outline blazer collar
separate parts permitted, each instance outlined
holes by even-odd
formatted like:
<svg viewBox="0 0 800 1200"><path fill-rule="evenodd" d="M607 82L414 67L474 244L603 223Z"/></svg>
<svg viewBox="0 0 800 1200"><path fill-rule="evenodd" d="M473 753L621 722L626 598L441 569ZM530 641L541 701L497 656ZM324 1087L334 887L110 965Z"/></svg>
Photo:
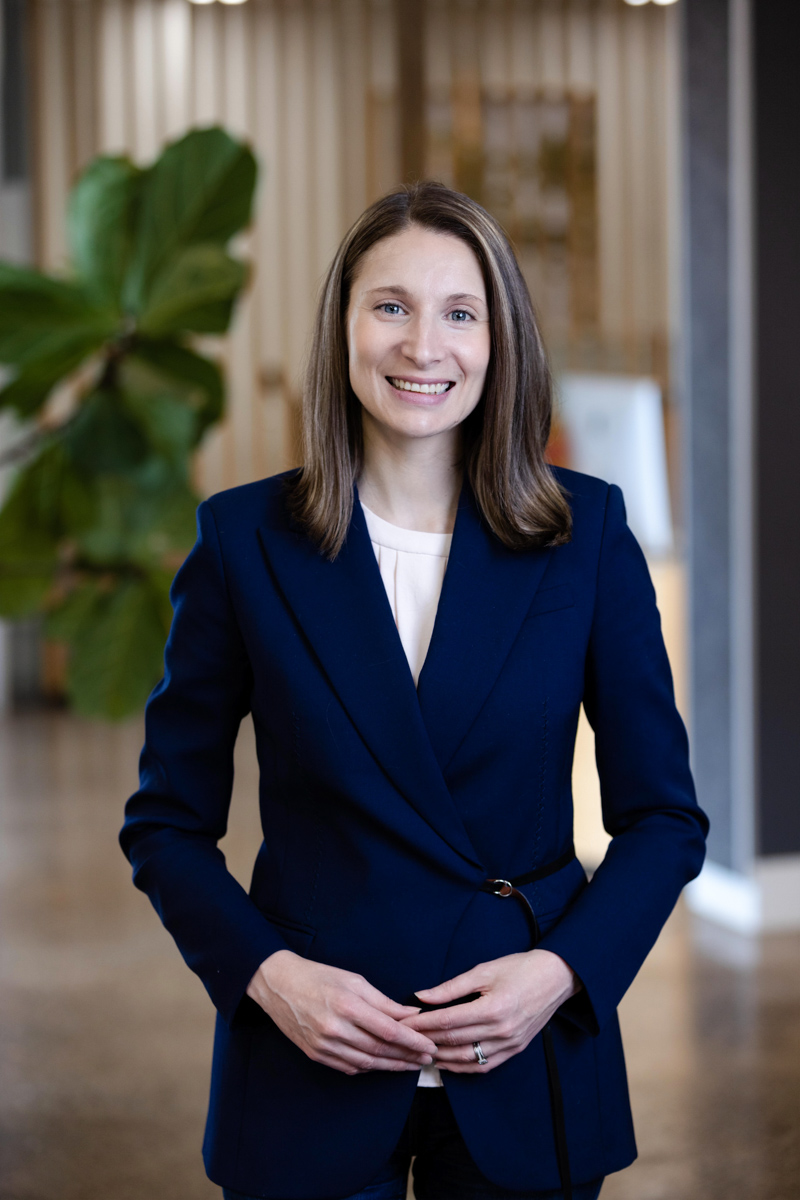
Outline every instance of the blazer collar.
<svg viewBox="0 0 800 1200"><path fill-rule="evenodd" d="M485 525L470 486L465 482L460 498L451 549L430 646L418 682L418 697L426 729L441 769L445 771L476 718L503 667L549 561L550 550L513 551L505 547Z"/></svg>
<svg viewBox="0 0 800 1200"><path fill-rule="evenodd" d="M471 490L465 485L460 500L451 551L431 643L416 690L395 624L356 491L353 515L345 543L334 563L324 558L306 535L294 528L288 517L259 529L261 543L278 585L344 707L378 762L407 800L452 849L472 865L483 869L442 774L476 717L505 660L546 565L547 552L508 552L482 524Z"/></svg>

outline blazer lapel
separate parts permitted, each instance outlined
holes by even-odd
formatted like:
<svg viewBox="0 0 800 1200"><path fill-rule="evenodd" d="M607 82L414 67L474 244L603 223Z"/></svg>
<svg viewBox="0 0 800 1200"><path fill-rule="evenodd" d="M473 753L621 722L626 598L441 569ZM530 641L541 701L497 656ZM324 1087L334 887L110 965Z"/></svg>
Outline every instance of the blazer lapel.
<svg viewBox="0 0 800 1200"><path fill-rule="evenodd" d="M322 556L308 538L287 523L258 530L262 546L279 587L318 658L332 686L372 753L406 799L457 853L478 867L482 866L466 832L440 770L423 721L415 686L397 630L369 537L363 513L356 493L353 517L344 547L333 563Z"/></svg>
<svg viewBox="0 0 800 1200"><path fill-rule="evenodd" d="M424 722L441 770L446 769L477 716L505 662L549 561L549 550L512 551L503 546L482 521L469 484L465 484L460 499L454 534L431 642L418 684L418 696Z"/></svg>

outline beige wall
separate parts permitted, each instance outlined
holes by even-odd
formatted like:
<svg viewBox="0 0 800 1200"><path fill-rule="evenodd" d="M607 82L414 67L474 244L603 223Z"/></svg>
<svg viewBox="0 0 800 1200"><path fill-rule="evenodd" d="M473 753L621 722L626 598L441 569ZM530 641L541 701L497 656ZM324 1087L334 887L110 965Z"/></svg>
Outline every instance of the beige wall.
<svg viewBox="0 0 800 1200"><path fill-rule="evenodd" d="M242 247L255 261L255 279L224 349L231 390L226 425L211 435L200 456L198 483L204 493L280 470L292 456L292 412L319 281L340 236L367 202L395 184L400 174L397 60L394 0L253 0L241 6L193 5L184 0L33 0L37 257L49 268L65 266L64 211L69 183L96 152L126 152L142 162L154 157L162 143L192 125L219 122L253 142L262 166L256 222ZM437 124L428 146L428 167L445 180L455 178L454 147L485 136L469 97L530 94L595 97L598 338L605 365L655 373L666 380L671 301L670 224L676 205L677 13L654 4L635 9L617 0L428 0L426 27L427 108Z"/></svg>

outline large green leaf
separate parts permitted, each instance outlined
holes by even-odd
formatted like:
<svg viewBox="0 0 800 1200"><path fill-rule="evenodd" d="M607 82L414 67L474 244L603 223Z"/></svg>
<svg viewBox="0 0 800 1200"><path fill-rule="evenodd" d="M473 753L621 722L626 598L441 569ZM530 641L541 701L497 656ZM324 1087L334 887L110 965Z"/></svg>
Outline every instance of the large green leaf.
<svg viewBox="0 0 800 1200"><path fill-rule="evenodd" d="M41 570L37 571L32 564L16 566L0 561L0 617L13 620L29 616L40 610L52 586L52 572Z"/></svg>
<svg viewBox="0 0 800 1200"><path fill-rule="evenodd" d="M98 389L84 400L64 439L65 446L72 461L79 471L92 475L128 471L142 463L148 454L147 440L138 422L132 417L122 396L118 391Z"/></svg>
<svg viewBox="0 0 800 1200"><path fill-rule="evenodd" d="M0 392L0 408L14 408L23 418L33 415L44 402L54 386L74 370L115 332L116 323L112 312L93 305L83 290L76 284L48 277L35 271L0 262L0 362L17 367L13 377Z"/></svg>
<svg viewBox="0 0 800 1200"><path fill-rule="evenodd" d="M185 553L191 546L195 533L195 514L198 501L182 474L174 470L165 459L150 458L138 471L127 476L111 475L99 477L95 483L94 521L76 539L81 560L99 567L117 567L130 563L149 570L160 567L165 558Z"/></svg>
<svg viewBox="0 0 800 1200"><path fill-rule="evenodd" d="M106 335L101 328L93 333L86 331L43 334L38 352L31 348L26 356L29 360L0 391L0 409L13 408L23 419L32 416L43 406L53 388L100 348Z"/></svg>
<svg viewBox="0 0 800 1200"><path fill-rule="evenodd" d="M65 460L62 448L57 444L48 444L34 461L19 471L0 512L0 553L8 553L10 547L18 545L22 553L41 536L54 545L62 534L61 496L65 469Z"/></svg>
<svg viewBox="0 0 800 1200"><path fill-rule="evenodd" d="M18 365L36 361L42 354L51 354L60 344L60 339L95 339L103 336L114 329L113 316L97 307L77 283L52 278L30 269L0 262L0 362Z"/></svg>
<svg viewBox="0 0 800 1200"><path fill-rule="evenodd" d="M147 175L124 157L97 157L85 170L71 192L68 213L68 236L73 262L89 293L98 303L115 309L119 308L122 283L130 260L135 232L135 220L143 184Z"/></svg>
<svg viewBox="0 0 800 1200"><path fill-rule="evenodd" d="M150 391L160 391L164 384L183 393L196 412L195 444L199 440L206 428L221 417L224 405L224 385L221 371L216 363L171 340L156 340L138 339L133 353L126 361L125 370L135 369L144 362L149 373L156 376L150 384ZM138 384L132 380L131 389L140 392L146 391L140 377Z"/></svg>
<svg viewBox="0 0 800 1200"><path fill-rule="evenodd" d="M124 398L128 410L145 436L150 446L160 455L167 459L184 478L188 473L190 451L196 440L197 415L194 409L181 398L166 392L153 394L126 394Z"/></svg>
<svg viewBox="0 0 800 1200"><path fill-rule="evenodd" d="M153 284L146 307L140 317L139 328L143 334L155 337L184 332L221 333L228 328L234 299L247 280L247 266L226 254L222 248L211 242L188 247L169 263Z"/></svg>
<svg viewBox="0 0 800 1200"><path fill-rule="evenodd" d="M223 245L249 222L257 169L251 150L218 128L193 131L167 148L152 169L144 186L133 260L125 287L126 304L133 312L140 313L148 300L151 286L173 258L190 245L207 242Z"/></svg>
<svg viewBox="0 0 800 1200"><path fill-rule="evenodd" d="M118 719L139 711L161 674L165 631L160 596L148 578L125 578L109 592L92 583L86 584L87 596L70 598L70 610L62 624L69 633L70 653L67 684L68 693L75 711L86 716ZM54 619L50 628L58 628L58 622Z"/></svg>
<svg viewBox="0 0 800 1200"><path fill-rule="evenodd" d="M56 607L50 609L46 617L44 628L45 636L49 639L70 644L78 638L87 626L93 622L96 609L103 601L108 592L108 586L104 589L98 577L88 576L71 589Z"/></svg>
<svg viewBox="0 0 800 1200"><path fill-rule="evenodd" d="M20 472L0 513L0 615L10 618L25 616L37 610L52 586L53 576L58 564L58 497L51 487L46 465L42 470L41 460Z"/></svg>

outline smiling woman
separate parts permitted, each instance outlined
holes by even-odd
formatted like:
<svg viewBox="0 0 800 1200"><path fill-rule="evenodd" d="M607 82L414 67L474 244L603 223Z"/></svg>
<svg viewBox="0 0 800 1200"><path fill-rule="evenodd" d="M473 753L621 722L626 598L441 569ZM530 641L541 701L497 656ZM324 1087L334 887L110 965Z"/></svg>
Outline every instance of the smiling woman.
<svg viewBox="0 0 800 1200"><path fill-rule="evenodd" d="M424 465L428 455L441 456L446 445L468 477L490 528L510 548L568 542L572 513L545 460L552 405L550 373L530 297L510 245L495 219L472 200L437 183L422 183L382 198L362 215L347 234L331 266L323 288L304 395L304 469L290 485L294 515L327 554L334 558L344 541L353 511L353 484L362 474L368 438L379 438L388 448L405 432L437 437L427 444L405 439L403 454L416 464L422 495L431 495L431 478ZM373 473L369 470L358 482L376 501ZM417 504L411 513L394 513L395 518L424 520ZM435 522L452 530L455 507ZM408 400L408 396L437 396L436 402ZM376 510L388 516L385 502Z"/></svg>
<svg viewBox="0 0 800 1200"><path fill-rule="evenodd" d="M453 465L461 454L457 429L477 406L483 394L491 347L488 307L480 265L471 249L458 238L415 225L376 244L364 257L352 285L347 317L350 385L361 402L365 468L359 482L361 498L393 524L423 531L432 517L438 527L430 532L452 532L456 512L432 512L428 489L411 492L412 507L397 511L381 486L376 467L394 448L403 449L408 469L428 479L438 474L430 471L430 456L441 456L446 445Z"/></svg>
<svg viewBox="0 0 800 1200"><path fill-rule="evenodd" d="M198 510L199 541L176 578L164 679L149 700L140 789L129 801L122 840L135 874L219 1009L204 1160L227 1199L404 1200L411 1158L418 1200L596 1200L604 1177L636 1156L616 1008L686 882L700 870L706 822L696 803L647 566L626 524L621 493L599 480L549 467L544 457L551 412L550 379L532 307L509 243L492 217L465 196L425 182L380 200L348 232L323 287L304 398L305 458L303 469L214 496ZM226 828L237 727L249 710L256 730L263 834L248 896L228 872L216 844ZM594 727L610 852L589 883L574 854L569 779L581 703Z"/></svg>

